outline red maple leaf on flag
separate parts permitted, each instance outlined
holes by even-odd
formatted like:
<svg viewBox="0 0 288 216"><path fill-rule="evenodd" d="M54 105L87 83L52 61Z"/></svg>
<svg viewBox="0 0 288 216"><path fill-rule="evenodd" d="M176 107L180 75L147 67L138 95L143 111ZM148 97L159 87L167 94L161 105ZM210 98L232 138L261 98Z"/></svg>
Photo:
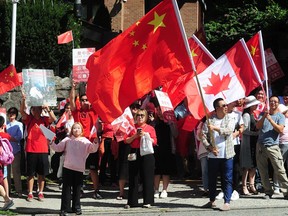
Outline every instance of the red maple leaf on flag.
<svg viewBox="0 0 288 216"><path fill-rule="evenodd" d="M205 92L205 94L213 94L215 96L219 93L225 90L229 90L229 87L228 87L231 80L231 78L228 74L224 76L223 75L222 81L219 74L215 75L216 74L212 72L211 78L209 78L210 81L212 85L208 85L205 87L203 87L203 89Z"/></svg>

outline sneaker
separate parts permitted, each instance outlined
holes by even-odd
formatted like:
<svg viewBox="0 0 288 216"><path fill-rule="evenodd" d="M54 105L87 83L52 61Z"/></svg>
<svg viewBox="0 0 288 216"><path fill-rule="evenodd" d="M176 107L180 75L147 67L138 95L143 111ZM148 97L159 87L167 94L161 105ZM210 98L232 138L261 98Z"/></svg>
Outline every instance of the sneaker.
<svg viewBox="0 0 288 216"><path fill-rule="evenodd" d="M44 197L43 193L39 193L38 196L38 201L44 201Z"/></svg>
<svg viewBox="0 0 288 216"><path fill-rule="evenodd" d="M96 199L103 199L103 197L101 195L99 190L96 190L93 195L93 198Z"/></svg>
<svg viewBox="0 0 288 216"><path fill-rule="evenodd" d="M159 198L159 191L157 189L154 194L154 198Z"/></svg>
<svg viewBox="0 0 288 216"><path fill-rule="evenodd" d="M69 214L65 211L61 211L60 214L60 216L69 216Z"/></svg>
<svg viewBox="0 0 288 216"><path fill-rule="evenodd" d="M216 206L215 202L209 202L204 205L200 207L202 208L216 208Z"/></svg>
<svg viewBox="0 0 288 216"><path fill-rule="evenodd" d="M14 204L13 200L11 198L7 203L6 201L4 205L1 209L2 211L6 211L11 208Z"/></svg>
<svg viewBox="0 0 288 216"><path fill-rule="evenodd" d="M145 204L144 203L143 208L151 208L151 204Z"/></svg>
<svg viewBox="0 0 288 216"><path fill-rule="evenodd" d="M76 209L75 213L77 214L75 215L82 215L82 210L80 209Z"/></svg>
<svg viewBox="0 0 288 216"><path fill-rule="evenodd" d="M160 198L167 198L168 196L168 194L166 190L163 190L160 195Z"/></svg>
<svg viewBox="0 0 288 216"><path fill-rule="evenodd" d="M266 194L263 196L264 197L262 198L267 200L272 199L272 195Z"/></svg>
<svg viewBox="0 0 288 216"><path fill-rule="evenodd" d="M217 200L223 199L224 197L224 193L221 191L216 197Z"/></svg>
<svg viewBox="0 0 288 216"><path fill-rule="evenodd" d="M29 202L31 202L32 201L34 197L32 193L29 193L27 196L26 200Z"/></svg>
<svg viewBox="0 0 288 216"><path fill-rule="evenodd" d="M231 200L234 201L239 199L239 193L235 190L234 190L231 196Z"/></svg>
<svg viewBox="0 0 288 216"><path fill-rule="evenodd" d="M274 194L279 195L280 194L280 190L281 189L277 188L275 189L274 190Z"/></svg>
<svg viewBox="0 0 288 216"><path fill-rule="evenodd" d="M218 210L223 211L229 211L230 209L230 205L227 203L226 203Z"/></svg>

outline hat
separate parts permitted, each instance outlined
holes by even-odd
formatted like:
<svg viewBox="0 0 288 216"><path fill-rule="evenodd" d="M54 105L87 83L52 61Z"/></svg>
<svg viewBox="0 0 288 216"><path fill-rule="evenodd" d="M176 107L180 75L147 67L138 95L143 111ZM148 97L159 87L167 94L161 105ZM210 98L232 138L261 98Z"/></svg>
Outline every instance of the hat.
<svg viewBox="0 0 288 216"><path fill-rule="evenodd" d="M251 96L253 95L249 96L245 98L245 102L244 109L248 108L252 106L260 104L261 102L254 97L256 96Z"/></svg>
<svg viewBox="0 0 288 216"><path fill-rule="evenodd" d="M280 113L284 113L284 112L288 111L288 107L283 104L279 104L278 109Z"/></svg>

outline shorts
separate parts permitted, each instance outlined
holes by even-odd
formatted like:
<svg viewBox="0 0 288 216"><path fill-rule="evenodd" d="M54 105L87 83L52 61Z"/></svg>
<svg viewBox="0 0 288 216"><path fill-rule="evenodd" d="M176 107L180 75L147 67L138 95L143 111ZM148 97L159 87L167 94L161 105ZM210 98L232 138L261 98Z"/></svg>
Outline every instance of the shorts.
<svg viewBox="0 0 288 216"><path fill-rule="evenodd" d="M27 176L35 176L35 174L41 175L45 176L49 174L49 166L48 153L33 153L27 152Z"/></svg>
<svg viewBox="0 0 288 216"><path fill-rule="evenodd" d="M86 161L86 169L94 170L98 170L99 168L99 155L98 151L95 153L90 153Z"/></svg>

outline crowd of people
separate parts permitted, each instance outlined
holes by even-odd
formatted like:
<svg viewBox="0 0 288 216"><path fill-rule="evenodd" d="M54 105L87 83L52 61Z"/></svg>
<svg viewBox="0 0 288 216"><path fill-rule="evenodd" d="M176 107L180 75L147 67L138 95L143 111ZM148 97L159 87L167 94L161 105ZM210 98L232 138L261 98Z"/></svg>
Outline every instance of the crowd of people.
<svg viewBox="0 0 288 216"><path fill-rule="evenodd" d="M239 195L248 196L258 194L260 189L256 187L256 181L261 182L265 199L271 199L273 194L281 191L288 200L287 160L288 156L288 92L284 92L283 102L276 96L270 96L267 105L265 93L261 88L253 95L228 104L223 98L218 98L213 102L214 112L200 121L194 131L183 133L181 119L177 122L165 119L156 97L151 98L147 103L141 103L141 99L129 106L134 117L135 129L125 135L122 141L117 142L112 125L102 121L90 104L85 93L77 94L77 83L73 83L68 102L57 118L50 106L32 106L28 112L24 94L20 107L21 121L18 120L18 109L14 107L9 108L7 112L7 118L0 115L0 136L9 139L13 148L14 160L12 164L7 166L2 166L3 178L0 187L0 193L5 202L2 210L8 210L14 203L10 195L12 184L14 188L14 196L21 198L25 197L28 202L33 202L35 194L40 202L45 200L45 178L48 174L51 166L49 157L52 152L60 159L56 167L62 191L60 215L66 215L72 211L78 215L82 214L80 198L83 194L83 173L88 169L94 190L93 198L102 200L101 185L105 184L109 176L111 186L116 186L120 189L116 200L127 199L126 209L141 206L145 208L150 208L158 198L166 198L169 194L169 185L171 176L177 176L177 153L184 157L190 148L196 151L201 165L203 189L203 196L209 197L209 202L202 206L206 208L216 208L215 200L224 198L224 204L219 210L226 211L230 210L230 201L238 199ZM27 197L22 188L21 175L21 167L24 160L25 162L27 181ZM52 140L47 140L41 129L41 125L55 131L56 137ZM221 180L221 191L217 195L217 183L219 173ZM37 192L33 192L35 176L37 180ZM143 203L139 204L139 192L142 192ZM128 183L128 191L127 196L124 189ZM270 182L270 177L273 177L273 188ZM21 159L24 150L25 160ZM184 137L188 138L184 143ZM13 180L11 185L11 175Z"/></svg>

